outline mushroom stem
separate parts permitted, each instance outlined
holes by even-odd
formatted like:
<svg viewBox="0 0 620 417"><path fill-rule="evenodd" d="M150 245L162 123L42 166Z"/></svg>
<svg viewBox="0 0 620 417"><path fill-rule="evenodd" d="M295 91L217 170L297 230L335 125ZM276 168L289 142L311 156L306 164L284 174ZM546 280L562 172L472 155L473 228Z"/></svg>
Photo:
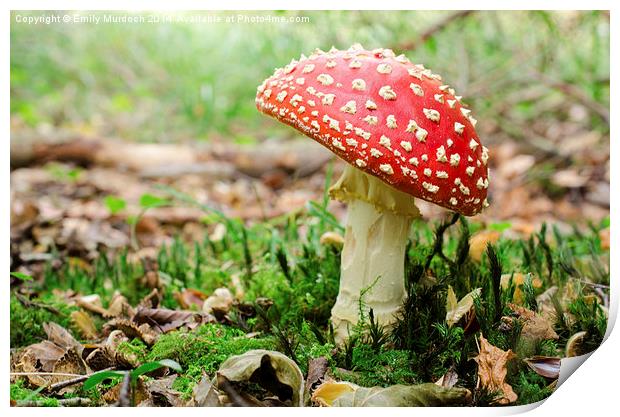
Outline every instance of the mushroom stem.
<svg viewBox="0 0 620 417"><path fill-rule="evenodd" d="M408 235L413 217L419 216L411 196L403 197L402 193L366 174L352 167L347 167L342 177L330 190L331 195L348 202L348 208L343 251L341 257L341 270L339 294L332 310L332 320L336 342L340 343L344 341L357 323L361 314L366 315L371 308L378 323L385 326L393 324L396 319L396 315L406 296L404 280L404 261ZM365 197L358 194L361 189L366 189ZM378 185L382 188L379 191L374 187Z"/></svg>

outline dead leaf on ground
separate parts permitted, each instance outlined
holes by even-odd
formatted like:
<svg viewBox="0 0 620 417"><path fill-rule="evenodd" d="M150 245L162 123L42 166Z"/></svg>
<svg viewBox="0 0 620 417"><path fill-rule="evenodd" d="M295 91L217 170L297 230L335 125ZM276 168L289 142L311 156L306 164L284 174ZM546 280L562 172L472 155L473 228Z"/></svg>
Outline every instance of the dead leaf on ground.
<svg viewBox="0 0 620 417"><path fill-rule="evenodd" d="M416 407L462 405L467 404L471 398L471 393L466 388L445 388L432 383L428 383L417 385L396 385L384 388L380 387L365 388L348 382L326 381L317 388L311 398L314 403L322 406L341 407Z"/></svg>
<svg viewBox="0 0 620 417"><path fill-rule="evenodd" d="M470 257L477 262L481 262L482 257L486 250L488 244L495 244L499 239L501 235L501 232L494 230L484 230L475 234L470 238L469 243L470 247L469 252Z"/></svg>
<svg viewBox="0 0 620 417"><path fill-rule="evenodd" d="M151 327L154 331L164 333L183 327L193 329L202 324L215 321L214 317L210 315L193 311L175 310L160 308L145 308L139 307L132 320L138 324L145 324Z"/></svg>
<svg viewBox="0 0 620 417"><path fill-rule="evenodd" d="M521 337L532 342L551 339L556 340L559 338L556 332L554 331L552 322L532 311L524 307L509 303L508 307L516 314L519 319L523 320L523 327L521 331Z"/></svg>
<svg viewBox="0 0 620 417"><path fill-rule="evenodd" d="M598 234L601 242L600 246L602 250L609 250L610 248L610 229L608 226L607 228L600 230Z"/></svg>
<svg viewBox="0 0 620 417"><path fill-rule="evenodd" d="M78 354L81 354L83 348L81 344L76 340L70 332L63 327L56 323L52 322L48 322L43 324L43 328L48 337L48 340L54 343L62 348L66 350L70 348L75 348Z"/></svg>
<svg viewBox="0 0 620 417"><path fill-rule="evenodd" d="M201 291L194 289L190 289L188 288L174 294L175 298L179 304L183 309L189 309L195 307L201 310L205 299L207 298L207 295Z"/></svg>
<svg viewBox="0 0 620 417"><path fill-rule="evenodd" d="M226 288L217 288L212 295L205 300L203 304L202 311L207 314L214 314L219 317L227 314L230 310L234 301L232 293Z"/></svg>
<svg viewBox="0 0 620 417"><path fill-rule="evenodd" d="M264 350L251 350L244 354L230 357L221 365L217 373L217 380L218 388L222 388L223 384L231 383L250 382L258 384L268 393L277 396L280 401L287 402L294 406L302 406L304 387L303 375L296 363L286 356L279 352Z"/></svg>
<svg viewBox="0 0 620 417"><path fill-rule="evenodd" d="M480 348L479 353L474 359L478 365L478 372L479 384L489 391L502 393L494 400L499 404L508 404L516 401L518 397L509 384L505 381L507 374L507 366L509 361L516 356L511 350L504 351L490 344L481 334L480 337Z"/></svg>
<svg viewBox="0 0 620 417"><path fill-rule="evenodd" d="M83 337L90 340L96 339L98 337L98 333L96 327L92 318L88 313L83 310L73 311L70 316L72 321L73 325L78 328Z"/></svg>
<svg viewBox="0 0 620 417"><path fill-rule="evenodd" d="M480 288L475 289L466 295L458 302L454 291L451 286L448 286L448 290L446 304L446 321L449 327L453 326L455 324L466 314L470 311L473 306L475 297L479 297L481 292Z"/></svg>
<svg viewBox="0 0 620 417"><path fill-rule="evenodd" d="M533 370L538 374L544 377L552 379L558 379L561 365L561 359L556 357L538 356L533 357L524 359L524 362Z"/></svg>
<svg viewBox="0 0 620 417"><path fill-rule="evenodd" d="M203 375L200 381L194 386L193 391L193 397L188 405L196 407L218 407L222 405L220 401L219 396L217 391L211 382L207 375Z"/></svg>

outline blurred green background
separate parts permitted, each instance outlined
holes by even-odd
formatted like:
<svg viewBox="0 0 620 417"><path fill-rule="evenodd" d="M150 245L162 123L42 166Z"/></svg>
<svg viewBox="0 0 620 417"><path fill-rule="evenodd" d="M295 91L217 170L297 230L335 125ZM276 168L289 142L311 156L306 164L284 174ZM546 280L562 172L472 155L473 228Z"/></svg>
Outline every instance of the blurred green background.
<svg viewBox="0 0 620 417"><path fill-rule="evenodd" d="M308 16L308 23L233 23L69 24L31 25L15 22L15 16L38 16L44 12L13 12L11 22L11 111L13 128L50 125L69 128L88 133L146 142L163 142L220 137L244 143L279 135L294 136L293 130L281 127L258 113L254 106L255 87L276 68L316 48L346 48L358 41L367 48L388 47L437 72L463 96L481 122L482 134L505 133L514 138L532 141L544 149L549 127L556 121L576 123L606 135L609 130L609 14L604 12L553 12L537 11L509 12L475 12L455 19L423 42L418 42L421 35L456 12L409 11L245 12L188 12L164 14L173 20L195 16L235 16L240 14L283 17ZM91 12L66 12L87 15Z"/></svg>

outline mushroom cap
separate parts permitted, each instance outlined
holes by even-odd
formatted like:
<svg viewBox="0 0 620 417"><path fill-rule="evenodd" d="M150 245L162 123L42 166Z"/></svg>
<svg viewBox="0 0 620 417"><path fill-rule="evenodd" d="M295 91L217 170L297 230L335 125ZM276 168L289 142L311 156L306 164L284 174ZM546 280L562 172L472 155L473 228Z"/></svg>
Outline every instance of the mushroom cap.
<svg viewBox="0 0 620 417"><path fill-rule="evenodd" d="M475 130L476 121L451 87L441 83L441 77L420 65L414 65L403 55L396 56L390 49L365 50L358 44L345 51L332 49L328 52L317 50L308 57L304 56L279 69L258 87L256 101L259 110L295 128L326 147L350 164L378 178L398 190L469 216L476 214L488 205L486 198L488 185L488 150L480 142Z"/></svg>

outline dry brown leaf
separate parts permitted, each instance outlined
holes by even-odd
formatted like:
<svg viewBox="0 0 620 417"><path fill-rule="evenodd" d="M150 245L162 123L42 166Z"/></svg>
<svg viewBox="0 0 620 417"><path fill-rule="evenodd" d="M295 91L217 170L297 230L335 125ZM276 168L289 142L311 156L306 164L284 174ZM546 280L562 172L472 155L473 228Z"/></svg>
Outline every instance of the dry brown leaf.
<svg viewBox="0 0 620 417"><path fill-rule="evenodd" d="M465 295L461 300L457 302L456 296L451 286L448 286L448 290L446 304L446 321L449 327L455 324L466 314L470 311L473 306L475 297L480 296L481 289L478 288Z"/></svg>
<svg viewBox="0 0 620 417"><path fill-rule="evenodd" d="M478 365L478 373L479 383L486 389L491 392L499 391L502 395L498 397L495 401L500 404L508 404L516 401L518 397L509 384L505 381L507 374L507 366L509 361L516 356L511 350L504 351L490 344L481 333L480 338L480 347L479 354L474 359Z"/></svg>
<svg viewBox="0 0 620 417"><path fill-rule="evenodd" d="M85 363L81 356L77 353L76 349L72 347L66 351L64 355L55 363L52 372L60 374L65 374L84 375L88 371ZM66 375L64 376L53 376L49 383L55 383L60 382L74 378L75 377Z"/></svg>
<svg viewBox="0 0 620 417"><path fill-rule="evenodd" d="M544 377L554 379L558 379L561 365L561 359L556 357L535 356L533 357L524 359L524 362L533 370L538 374Z"/></svg>
<svg viewBox="0 0 620 417"><path fill-rule="evenodd" d="M104 329L110 330L120 330L130 339L138 338L148 345L152 345L158 338L158 334L151 329L149 325L145 324L139 326L134 322L123 319L114 319L104 324Z"/></svg>
<svg viewBox="0 0 620 417"><path fill-rule="evenodd" d="M609 250L610 248L610 228L608 227L599 231L599 237L601 242L600 246L602 250Z"/></svg>
<svg viewBox="0 0 620 417"><path fill-rule="evenodd" d="M78 328L84 338L90 340L98 338L98 333L96 327L92 318L88 313L83 310L78 311L73 311L70 316L72 321L73 325Z"/></svg>
<svg viewBox="0 0 620 417"><path fill-rule="evenodd" d="M54 343L62 348L66 350L70 348L74 347L80 355L83 349L81 344L72 336L70 332L63 327L56 323L53 322L43 323L43 328L48 337L48 340Z"/></svg>
<svg viewBox="0 0 620 417"><path fill-rule="evenodd" d="M336 232L329 231L320 236L320 244L325 245L329 245L341 248L344 246L344 239L342 235Z"/></svg>
<svg viewBox="0 0 620 417"><path fill-rule="evenodd" d="M207 314L212 314L217 313L219 318L219 315L225 315L229 311L232 306L233 302L233 296L231 292L226 288L217 288L212 295L207 298L203 304L202 311Z"/></svg>
<svg viewBox="0 0 620 417"><path fill-rule="evenodd" d="M113 295L111 299L107 310L110 317L132 317L134 313L133 309L126 298L117 291Z"/></svg>
<svg viewBox="0 0 620 417"><path fill-rule="evenodd" d="M514 313L516 313L519 319L523 320L523 327L521 331L521 337L530 341L535 341L551 339L557 340L559 338L556 332L554 331L552 323L544 317L539 315L532 311L524 307L509 303L508 306Z"/></svg>
<svg viewBox="0 0 620 417"><path fill-rule="evenodd" d="M207 295L200 291L195 289L184 289L183 291L174 293L174 297L182 308L185 309L189 309L195 306L199 309L203 309L202 308L204 301L207 297Z"/></svg>
<svg viewBox="0 0 620 417"><path fill-rule="evenodd" d="M51 372L55 363L65 354L65 349L50 341L45 341L34 344L27 347L21 361L26 363L33 359L34 359L34 363L33 367L36 367L36 362L40 362L40 370L44 372Z"/></svg>
<svg viewBox="0 0 620 417"><path fill-rule="evenodd" d="M175 310L160 308L138 308L133 320L136 324L145 324L149 326L154 330L164 333L177 329L184 326L188 328L192 329L203 323L214 322L215 318L210 315L193 311Z"/></svg>
<svg viewBox="0 0 620 417"><path fill-rule="evenodd" d="M469 243L470 247L469 252L470 257L474 260L478 262L482 261L482 257L486 250L488 244L492 244L496 243L499 239L501 235L500 231L492 230L484 230L475 234L470 238Z"/></svg>

